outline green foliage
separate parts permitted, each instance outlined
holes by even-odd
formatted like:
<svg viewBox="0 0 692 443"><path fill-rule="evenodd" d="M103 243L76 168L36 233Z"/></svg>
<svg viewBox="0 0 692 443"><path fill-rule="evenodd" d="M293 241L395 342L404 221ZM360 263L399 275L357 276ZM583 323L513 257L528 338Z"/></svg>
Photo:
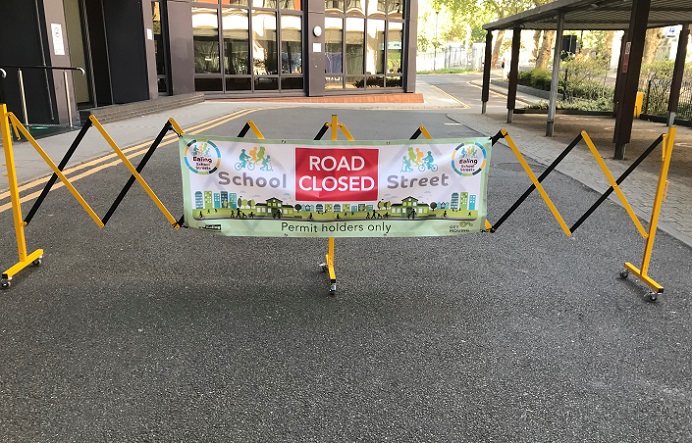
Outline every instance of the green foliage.
<svg viewBox="0 0 692 443"><path fill-rule="evenodd" d="M639 89L646 93L645 100L646 113L653 115L665 115L667 111L670 90L672 83L672 77L674 65L674 61L670 60L660 60L649 64L642 65L640 77L640 85Z"/></svg>
<svg viewBox="0 0 692 443"><path fill-rule="evenodd" d="M367 87L384 87L384 77L378 76L369 76L366 83ZM401 87L402 83L401 77L387 77L386 84L387 87ZM358 88L363 88L364 84L364 80L358 80L352 84Z"/></svg>
<svg viewBox="0 0 692 443"><path fill-rule="evenodd" d="M603 97L595 100L580 99L568 100L559 100L556 104L556 109L565 110L571 110L595 112L608 112L613 111L613 105L612 98ZM527 106L527 109L533 109L548 110L549 103L545 101L540 101L540 102Z"/></svg>
<svg viewBox="0 0 692 443"><path fill-rule="evenodd" d="M550 90L551 79L552 75L547 69L537 68L530 71L520 71L518 74L518 84L532 87L536 89L546 90Z"/></svg>

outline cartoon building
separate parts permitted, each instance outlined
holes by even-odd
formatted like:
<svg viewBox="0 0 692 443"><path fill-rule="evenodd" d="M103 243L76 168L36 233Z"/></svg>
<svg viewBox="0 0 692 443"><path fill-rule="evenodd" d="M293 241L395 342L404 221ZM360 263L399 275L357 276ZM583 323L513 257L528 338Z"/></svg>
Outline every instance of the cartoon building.
<svg viewBox="0 0 692 443"><path fill-rule="evenodd" d="M194 195L195 195L195 209L202 209L204 206L204 202L203 193L200 191L196 191Z"/></svg>

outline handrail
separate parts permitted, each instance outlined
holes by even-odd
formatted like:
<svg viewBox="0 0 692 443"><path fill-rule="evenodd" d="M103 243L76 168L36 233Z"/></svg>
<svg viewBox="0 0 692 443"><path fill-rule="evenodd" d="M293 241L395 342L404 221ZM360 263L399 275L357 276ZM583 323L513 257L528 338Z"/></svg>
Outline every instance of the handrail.
<svg viewBox="0 0 692 443"><path fill-rule="evenodd" d="M6 72L3 68L17 69L18 80L24 123L28 127L28 112L26 102L22 69L60 70L62 70L65 84L65 89L67 105L69 126L73 128L71 102L69 90L68 75L67 76L68 71L80 71L83 76L86 75L84 68L78 67L70 67L27 65L28 66L12 65L5 65L0 70L2 73L2 78L6 78Z"/></svg>
<svg viewBox="0 0 692 443"><path fill-rule="evenodd" d="M3 68L22 69L33 69L56 70L71 70L80 71L85 76L85 72L84 68L78 67L65 67L43 66L37 65L33 66L29 65L25 66L15 65L4 65ZM4 70L1 67L0 70Z"/></svg>

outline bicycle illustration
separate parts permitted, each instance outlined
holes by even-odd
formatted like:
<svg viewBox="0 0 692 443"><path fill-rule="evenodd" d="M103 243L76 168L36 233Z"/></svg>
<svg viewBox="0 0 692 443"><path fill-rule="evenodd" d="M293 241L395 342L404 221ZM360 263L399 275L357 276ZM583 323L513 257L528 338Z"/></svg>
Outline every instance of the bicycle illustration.
<svg viewBox="0 0 692 443"><path fill-rule="evenodd" d="M427 170L425 169L435 172L438 170L438 166L433 163L423 162L418 165L418 169L420 172L424 172Z"/></svg>
<svg viewBox="0 0 692 443"><path fill-rule="evenodd" d="M256 165L252 162L245 161L241 161L235 164L235 169L239 171L243 169L246 169L250 171L254 170L255 166Z"/></svg>

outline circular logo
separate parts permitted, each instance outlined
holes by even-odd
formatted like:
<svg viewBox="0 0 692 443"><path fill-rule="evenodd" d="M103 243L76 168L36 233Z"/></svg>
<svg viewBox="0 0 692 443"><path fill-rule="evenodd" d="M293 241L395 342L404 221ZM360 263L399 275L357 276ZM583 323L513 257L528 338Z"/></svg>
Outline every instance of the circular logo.
<svg viewBox="0 0 692 443"><path fill-rule="evenodd" d="M472 144L468 144L462 143L456 147L452 154L451 164L453 169L458 175L465 176L472 176L478 174L485 166L487 159L486 151L482 144L476 142Z"/></svg>
<svg viewBox="0 0 692 443"><path fill-rule="evenodd" d="M187 166L194 173L201 175L206 175L211 174L217 170L220 164L221 157L219 148L213 142L209 140L202 141L192 140L187 145L183 155Z"/></svg>

